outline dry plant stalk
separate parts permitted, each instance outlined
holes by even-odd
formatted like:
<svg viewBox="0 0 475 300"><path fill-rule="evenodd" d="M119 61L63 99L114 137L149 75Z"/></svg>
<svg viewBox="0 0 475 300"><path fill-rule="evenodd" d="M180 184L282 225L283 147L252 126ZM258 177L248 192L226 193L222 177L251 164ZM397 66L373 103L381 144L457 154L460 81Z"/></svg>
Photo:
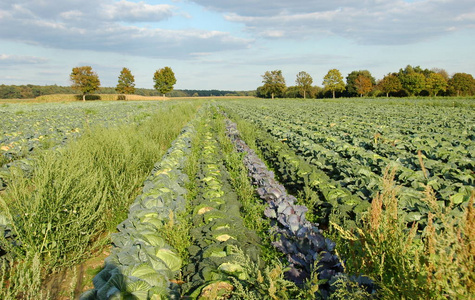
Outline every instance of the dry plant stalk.
<svg viewBox="0 0 475 300"><path fill-rule="evenodd" d="M396 168L391 168L393 169L386 168L384 173L383 180L383 190L381 195L384 207L387 213L391 216L392 220L385 220L394 224L398 219L398 201L397 196L399 192L399 187L395 186L394 177L395 179Z"/></svg>
<svg viewBox="0 0 475 300"><path fill-rule="evenodd" d="M381 220L381 216L383 207L382 196L378 193L371 203L371 207L369 213L369 222L370 228L372 232L376 232L379 228L379 227Z"/></svg>
<svg viewBox="0 0 475 300"><path fill-rule="evenodd" d="M475 198L475 191L472 191L472 193L468 203L468 206L465 212L465 215L463 227L463 235L467 244L468 255L472 257L472 260L475 256L475 210L474 206Z"/></svg>
<svg viewBox="0 0 475 300"><path fill-rule="evenodd" d="M428 179L428 174L427 170L424 165L422 151L420 150L418 150L418 155L419 163L421 166L421 168L423 172L425 179Z"/></svg>

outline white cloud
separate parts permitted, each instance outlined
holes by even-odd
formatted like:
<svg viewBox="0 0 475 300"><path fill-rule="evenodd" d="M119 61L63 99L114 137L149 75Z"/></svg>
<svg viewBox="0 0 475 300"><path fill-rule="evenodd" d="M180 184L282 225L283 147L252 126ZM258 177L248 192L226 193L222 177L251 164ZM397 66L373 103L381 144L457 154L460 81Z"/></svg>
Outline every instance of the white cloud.
<svg viewBox="0 0 475 300"><path fill-rule="evenodd" d="M160 4L154 5L143 2L134 2L123 0L116 2L112 0L79 0L59 1L18 0L14 3L0 3L0 39L8 40L52 48L103 51L140 56L161 58L172 57L184 59L192 57L190 53L203 52L217 52L229 49L247 48L251 41L247 39L237 38L226 32L191 29L187 30L177 30L154 28L159 27L161 22L173 16L178 8L171 5ZM138 26L143 22L155 24L157 26Z"/></svg>
<svg viewBox="0 0 475 300"><path fill-rule="evenodd" d="M47 62L47 59L39 57L31 56L12 55L4 54L0 54L0 65L8 65L29 64L42 64Z"/></svg>
<svg viewBox="0 0 475 300"><path fill-rule="evenodd" d="M155 22L163 20L168 18L173 15L174 6L164 4L156 5L152 5L141 2L136 3L134 2L130 2L125 0L121 0L121 1L103 5L102 8L103 13L108 19L112 20L116 20L132 22Z"/></svg>
<svg viewBox="0 0 475 300"><path fill-rule="evenodd" d="M70 11L61 12L59 15L62 19L69 20L77 20L84 17L84 13L78 10L68 10Z"/></svg>
<svg viewBox="0 0 475 300"><path fill-rule="evenodd" d="M443 35L451 31L461 30L475 27L475 6L471 0L425 0L409 2L401 0L374 0L360 1L338 0L333 1L281 0L273 0L271 4L267 1L235 0L226 1L216 0L193 0L209 9L224 12L228 21L243 23L246 27L246 31L258 36L273 38L285 38L304 39L326 35L336 35L344 37L362 44L409 44Z"/></svg>

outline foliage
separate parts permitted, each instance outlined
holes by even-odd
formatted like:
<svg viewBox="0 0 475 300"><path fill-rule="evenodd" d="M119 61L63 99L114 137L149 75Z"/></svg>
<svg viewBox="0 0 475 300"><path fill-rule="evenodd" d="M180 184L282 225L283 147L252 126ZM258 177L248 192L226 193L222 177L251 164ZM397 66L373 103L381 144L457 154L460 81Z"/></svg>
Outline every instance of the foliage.
<svg viewBox="0 0 475 300"><path fill-rule="evenodd" d="M402 87L401 83L397 75L392 74L388 74L378 83L377 88L387 95L385 96L388 97L390 93L394 93L400 90Z"/></svg>
<svg viewBox="0 0 475 300"><path fill-rule="evenodd" d="M446 79L441 74L437 73L431 73L426 79L426 88L429 92L431 96L432 95L437 96L438 92L442 91L445 92L448 84Z"/></svg>
<svg viewBox="0 0 475 300"><path fill-rule="evenodd" d="M84 66L80 67L74 67L70 75L70 79L72 83L72 88L80 91L83 95L83 101L85 101L85 95L93 92L98 89L100 85L100 81L98 75L93 71L91 66Z"/></svg>
<svg viewBox="0 0 475 300"><path fill-rule="evenodd" d="M297 74L296 83L303 95L304 100L306 97L307 92L309 92L311 88L313 81L312 77L307 73L303 71L302 71Z"/></svg>
<svg viewBox="0 0 475 300"><path fill-rule="evenodd" d="M265 84L261 88L264 94L270 95L271 98L274 99L274 97L279 97L283 95L286 89L286 83L281 70L276 70L272 71L266 71L264 75L262 75L263 81L261 82Z"/></svg>
<svg viewBox="0 0 475 300"><path fill-rule="evenodd" d="M372 85L371 79L363 75L358 75L354 83L355 88L357 93L362 97L365 95L366 95L371 92L373 88L373 83Z"/></svg>
<svg viewBox="0 0 475 300"><path fill-rule="evenodd" d="M50 85L42 86L27 84L29 85L4 85L3 83L0 87L0 99L24 99L35 98L44 95L55 95L74 94L75 90L70 86L64 86ZM220 90L177 90L175 89L169 93L169 97L192 97L195 93L200 97L223 96L253 96L256 91L242 91ZM157 90L155 89L135 88L135 94L142 96L161 96ZM95 92L98 94L112 94L116 93L116 89L111 87L101 87ZM104 99L102 96L101 100L110 100L108 99ZM117 97L110 99L114 101Z"/></svg>
<svg viewBox="0 0 475 300"><path fill-rule="evenodd" d="M470 113L474 105L469 100L449 102L445 100L331 100L313 101L281 100L272 102L256 99L252 101L227 100L197 108L202 102L195 100L190 103L162 102L157 106L145 102L120 104L132 113L121 126L96 122L102 114L120 103L86 103L81 111L84 124L75 140L50 150L24 153L28 163L10 162L7 189L0 194L3 202L0 218L0 246L4 263L0 273L1 298L49 298L42 287L44 275L82 260L108 240L103 237L119 223L118 232L111 237L114 247L102 270L93 280L95 289L82 295L82 299L125 298L292 299L332 299L467 298L475 292L473 265L475 230L473 144ZM0 108L11 121L29 124L30 107L13 105ZM49 119L48 105L38 105L39 110ZM56 145L56 140L52 140L43 142L46 148ZM0 139L12 141L13 135L5 134ZM152 167L174 140L166 155ZM76 106L69 104L63 108L66 112ZM12 127L17 133L28 129ZM181 130L192 116L197 117ZM159 112L149 112L151 108L159 108Z"/></svg>
<svg viewBox="0 0 475 300"><path fill-rule="evenodd" d="M227 120L227 133L236 146L238 151L244 153L244 163L261 199L267 202L268 206L263 215L272 220L270 232L278 238L272 245L286 256L289 263L286 273L287 278L299 284L310 281L308 289L318 291L323 294L327 293L328 286L319 285L330 280L342 271L338 257L333 253L334 245L332 241L323 237L318 229L317 224L310 223L306 218L307 207L293 203L296 199L287 193L285 188L274 179L274 174L266 169L265 165L257 156L241 139L235 124ZM318 274L317 282L312 281L314 273Z"/></svg>
<svg viewBox="0 0 475 300"><path fill-rule="evenodd" d="M154 88L164 95L169 92L173 91L173 87L176 83L176 80L175 75L171 68L168 66L158 70L154 73L153 82L154 80Z"/></svg>
<svg viewBox="0 0 475 300"><path fill-rule="evenodd" d="M365 95L371 91L370 87L375 86L376 82L374 78L368 70L362 70L358 71L351 71L346 78L346 87L347 91L350 96L359 95ZM357 79L361 76L365 78L365 79L360 78L357 84ZM358 87L362 91L365 93L358 92Z"/></svg>
<svg viewBox="0 0 475 300"><path fill-rule="evenodd" d="M329 70L327 74L326 74L322 83L324 85L325 89L331 91L333 96L334 99L335 97L335 92L339 91L343 91L345 89L345 85L343 81L343 78L339 70L335 69L330 69L332 70Z"/></svg>
<svg viewBox="0 0 475 300"><path fill-rule="evenodd" d="M7 163L24 158L38 150L62 145L82 134L90 125L95 124L99 126L110 127L126 123L143 121L144 114L161 108L165 104L160 102L140 102L119 104L112 102L92 102L90 103L66 103L62 104L48 103L32 106L26 106L22 104L11 104L0 109L3 114L2 119L2 127L6 134L0 135L0 154L2 163L0 167ZM0 173L0 183L3 177ZM17 113L23 111L22 115Z"/></svg>
<svg viewBox="0 0 475 300"><path fill-rule="evenodd" d="M475 93L475 80L471 74L463 73L457 73L452 76L448 83L449 87L449 89L455 92L457 96L464 95L474 95Z"/></svg>
<svg viewBox="0 0 475 300"><path fill-rule="evenodd" d="M134 77L129 69L124 67L121 72L118 79L118 83L116 89L117 92L121 94L134 94L135 92L135 88Z"/></svg>
<svg viewBox="0 0 475 300"><path fill-rule="evenodd" d="M402 88L407 91L407 93L411 96L418 95L426 86L426 81L425 77L422 73L412 72L410 73L404 74L399 76L399 78L401 82Z"/></svg>

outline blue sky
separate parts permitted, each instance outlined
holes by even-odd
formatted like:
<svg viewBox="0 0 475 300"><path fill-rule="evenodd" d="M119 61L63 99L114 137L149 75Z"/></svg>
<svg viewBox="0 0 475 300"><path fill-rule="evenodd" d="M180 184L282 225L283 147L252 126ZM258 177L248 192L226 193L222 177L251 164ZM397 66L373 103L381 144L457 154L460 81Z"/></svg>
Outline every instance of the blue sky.
<svg viewBox="0 0 475 300"><path fill-rule="evenodd" d="M248 0L172 0L168 1L150 0L0 0L0 84L46 84L69 85L69 75L74 66L90 65L98 73L102 86L116 86L121 68L128 67L134 75L137 87L153 88L153 72L165 66L172 67L177 78L176 89L191 89L252 90L263 83L261 75L270 70L282 70L288 86L294 85L296 74L304 70L313 77L314 84L321 86L323 77L330 69L338 68L345 78L353 70L369 70L377 80L408 65L445 69L448 73L463 72L475 75L475 6L472 0L418 0L414 1L394 0L335 0L331 1L293 0L254 1Z"/></svg>

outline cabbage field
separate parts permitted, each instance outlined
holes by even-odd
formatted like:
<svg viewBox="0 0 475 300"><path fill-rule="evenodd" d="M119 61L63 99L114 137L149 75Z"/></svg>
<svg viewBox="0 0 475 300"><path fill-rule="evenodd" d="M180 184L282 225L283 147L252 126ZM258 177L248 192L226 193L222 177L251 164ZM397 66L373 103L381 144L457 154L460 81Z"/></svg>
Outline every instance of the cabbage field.
<svg viewBox="0 0 475 300"><path fill-rule="evenodd" d="M67 291L69 298L94 299L469 299L475 292L475 119L473 100L396 101L368 99L323 101L311 100L214 99L161 102L101 102L23 105L11 104L0 107L1 128L0 212L1 298L64 299L42 286L53 275L82 263L106 247L112 246L102 268L90 278L92 288L84 289L86 282Z"/></svg>

